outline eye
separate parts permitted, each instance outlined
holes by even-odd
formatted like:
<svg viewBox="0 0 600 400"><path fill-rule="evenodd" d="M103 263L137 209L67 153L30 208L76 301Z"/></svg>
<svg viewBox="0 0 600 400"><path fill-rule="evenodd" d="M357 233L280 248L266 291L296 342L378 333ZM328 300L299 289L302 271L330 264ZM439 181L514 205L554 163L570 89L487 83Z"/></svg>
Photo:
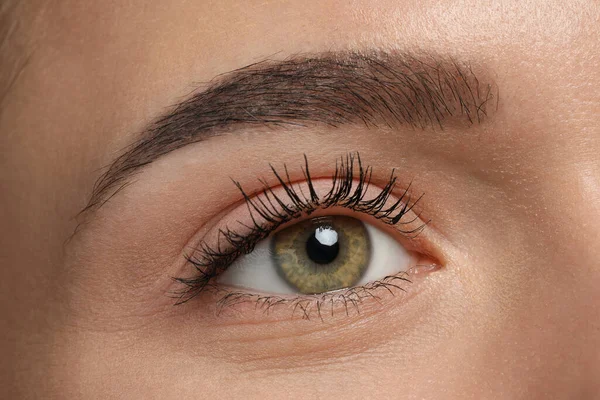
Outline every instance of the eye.
<svg viewBox="0 0 600 400"><path fill-rule="evenodd" d="M427 225L413 209L421 197L411 201L410 183L402 190L398 189L395 171L379 176L378 180L388 179L384 185L374 184L375 174L370 166L364 167L357 152L341 157L335 164L331 178L312 179L306 155L299 180L293 181L286 165L281 174L271 165L274 180L258 179L264 189L248 194L239 182L234 181L244 200L244 204L232 210L186 254L186 259L196 272L195 276L173 279L184 288L174 293L180 305L203 293L216 294L212 301L217 311L254 302L256 308L270 310L288 305L293 314L299 308L308 320L315 309L320 318L324 307L329 307L331 315L338 307L348 314L348 304L357 307L364 302L380 299L380 295L393 294L395 290L405 291L406 283L414 282L413 277L421 277L439 267L436 261L427 256L421 241L412 241ZM409 252L400 242L408 244ZM362 221L371 219L373 224Z"/></svg>
<svg viewBox="0 0 600 400"><path fill-rule="evenodd" d="M402 272L408 271L414 264L414 257L406 250L389 234L356 218L341 215L314 218L297 223L277 232L258 244L252 252L237 259L218 279L219 284L260 292L275 294L319 294L365 284Z"/></svg>

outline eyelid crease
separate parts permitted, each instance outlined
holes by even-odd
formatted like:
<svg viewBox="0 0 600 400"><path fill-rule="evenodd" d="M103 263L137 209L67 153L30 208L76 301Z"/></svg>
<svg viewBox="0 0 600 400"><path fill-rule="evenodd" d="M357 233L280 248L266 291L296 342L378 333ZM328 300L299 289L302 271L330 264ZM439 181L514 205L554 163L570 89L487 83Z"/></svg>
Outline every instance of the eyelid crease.
<svg viewBox="0 0 600 400"><path fill-rule="evenodd" d="M390 200L396 186L396 175L393 169L386 185L379 189L379 193L373 198L366 197L371 185L373 169L369 166L363 166L359 152L347 154L336 161L335 170L331 178L330 189L321 197L309 171L308 158L304 155L304 165L301 169L305 180L305 190L299 185L292 183L287 166L284 165L284 174L279 174L272 165L271 170L290 204L282 199L264 179L259 179L264 188L253 196L246 193L239 182L233 181L242 194L251 220L251 224L237 223L248 232L240 233L227 227L218 229L217 246L210 246L203 240L186 259L196 269L196 276L189 278L173 278L177 283L184 285L184 289L172 294L178 299L175 304L185 303L203 291L212 279L227 268L240 256L252 252L255 245L283 225L304 215L308 216L317 210L323 210L334 206L348 209L371 216L388 225L393 225L398 232L410 238L416 237L427 225L428 221L411 228L420 218L420 212L408 221L402 220L422 198L422 195L411 203L409 185L394 202ZM407 230L397 226L408 226Z"/></svg>

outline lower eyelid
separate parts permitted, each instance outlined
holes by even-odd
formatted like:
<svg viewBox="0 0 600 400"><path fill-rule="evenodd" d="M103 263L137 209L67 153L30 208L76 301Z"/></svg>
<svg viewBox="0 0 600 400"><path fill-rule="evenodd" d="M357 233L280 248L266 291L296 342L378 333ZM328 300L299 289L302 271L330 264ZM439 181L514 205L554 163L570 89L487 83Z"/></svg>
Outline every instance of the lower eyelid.
<svg viewBox="0 0 600 400"><path fill-rule="evenodd" d="M229 287L211 285L205 293L205 307L209 307L209 313L222 320L218 323L239 323L243 321L272 322L291 319L312 320L321 322L332 319L363 316L384 310L387 303L400 301L405 302L418 293L425 277L431 272L435 271L440 266L429 264L406 272L402 272L358 286L316 295L276 295L265 293L257 293Z"/></svg>

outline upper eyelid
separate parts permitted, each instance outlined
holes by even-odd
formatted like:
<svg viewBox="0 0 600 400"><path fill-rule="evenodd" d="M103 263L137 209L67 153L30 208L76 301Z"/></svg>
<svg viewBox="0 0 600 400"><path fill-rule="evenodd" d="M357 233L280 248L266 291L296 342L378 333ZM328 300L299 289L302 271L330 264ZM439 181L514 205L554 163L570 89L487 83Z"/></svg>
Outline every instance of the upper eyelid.
<svg viewBox="0 0 600 400"><path fill-rule="evenodd" d="M410 189L412 182L404 189L394 204L389 204L388 200L396 188L397 178L396 172L393 168L387 182L374 198L367 198L368 189L372 183L372 176L373 170L371 166L364 166L361 160L360 152L346 154L337 161L329 191L321 196L317 195L310 172L308 158L304 154L304 166L302 170L307 188L308 196L302 190L302 186L295 186L291 181L286 164L284 168L285 175L279 173L275 167L270 166L272 172L285 191L287 197L299 211L311 211L314 207L327 208L334 205L377 215L387 223L395 225L400 222L401 218L413 209L422 198L424 194L420 195L417 199L411 202ZM273 191L273 188L261 180L265 189L259 192L264 197L256 196L249 196L238 182L233 181L241 192L249 207L262 214L271 211L277 212L271 201L277 201L281 207L287 207ZM406 234L414 234L419 232L414 229L407 231L399 231ZM355 179L355 169L358 175L358 180ZM399 212L393 213L398 210L398 206L402 206ZM267 205L273 206L270 210Z"/></svg>

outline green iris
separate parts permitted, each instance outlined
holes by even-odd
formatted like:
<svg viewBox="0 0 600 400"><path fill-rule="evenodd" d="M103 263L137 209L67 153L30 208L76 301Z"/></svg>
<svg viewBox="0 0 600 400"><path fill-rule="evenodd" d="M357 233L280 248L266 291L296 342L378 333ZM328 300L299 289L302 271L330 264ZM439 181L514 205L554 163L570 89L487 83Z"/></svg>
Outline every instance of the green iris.
<svg viewBox="0 0 600 400"><path fill-rule="evenodd" d="M370 258L370 243L368 233L363 223L355 218L340 216L332 216L311 219L294 225L275 234L272 243L273 255L278 272L289 284L303 294L316 294L352 286L360 280L368 266Z"/></svg>

